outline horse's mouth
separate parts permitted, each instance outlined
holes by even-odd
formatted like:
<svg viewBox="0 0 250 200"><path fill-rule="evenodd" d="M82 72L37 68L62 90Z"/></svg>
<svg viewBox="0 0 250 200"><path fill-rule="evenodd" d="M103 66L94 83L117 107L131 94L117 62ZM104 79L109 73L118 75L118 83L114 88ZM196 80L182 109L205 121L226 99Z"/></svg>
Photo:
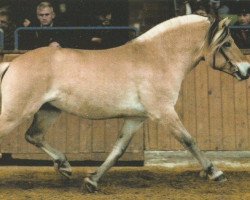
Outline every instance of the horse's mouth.
<svg viewBox="0 0 250 200"><path fill-rule="evenodd" d="M250 76L250 63L248 62L240 62L235 64L235 68L238 69L232 74L239 80L245 80L249 78Z"/></svg>
<svg viewBox="0 0 250 200"><path fill-rule="evenodd" d="M248 79L250 75L250 73L247 73L247 75L243 75L239 72L241 71L238 71L234 73L234 76L240 81Z"/></svg>

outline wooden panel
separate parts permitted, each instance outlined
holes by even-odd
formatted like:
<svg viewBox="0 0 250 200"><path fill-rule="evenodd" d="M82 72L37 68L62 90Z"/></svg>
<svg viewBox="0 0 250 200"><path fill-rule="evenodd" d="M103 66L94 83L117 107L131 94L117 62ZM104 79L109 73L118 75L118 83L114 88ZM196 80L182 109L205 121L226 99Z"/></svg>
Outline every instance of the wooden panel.
<svg viewBox="0 0 250 200"><path fill-rule="evenodd" d="M196 112L197 118L196 116L197 130L197 142L200 147L201 145L203 149L208 149L210 148L209 127L209 123L208 102L208 73L206 64L201 66L198 66L196 70L195 69L195 74L196 98Z"/></svg>
<svg viewBox="0 0 250 200"><path fill-rule="evenodd" d="M247 95L247 113L248 125L247 123L248 127L247 125L248 129L248 151L250 148L250 80L247 80L247 91L246 89Z"/></svg>
<svg viewBox="0 0 250 200"><path fill-rule="evenodd" d="M221 142L223 138L222 131L222 111L221 104L222 106L221 81L221 73L212 69L209 69L208 72L209 81L208 86L209 114L209 119L210 125L209 123L210 137L210 149L217 150L221 150L223 149L222 142Z"/></svg>
<svg viewBox="0 0 250 200"><path fill-rule="evenodd" d="M106 125L105 130L106 128L105 135L105 141L104 139L105 145L105 150L106 152L110 152L112 149L118 137L120 129L119 131L119 123L117 119L112 119L110 120L106 120Z"/></svg>
<svg viewBox="0 0 250 200"><path fill-rule="evenodd" d="M93 121L88 120L84 119L80 119L80 133L79 131L80 137L80 144L79 151L82 153L91 153L92 149L91 141L92 139L92 127Z"/></svg>
<svg viewBox="0 0 250 200"><path fill-rule="evenodd" d="M247 94L246 81L243 82L243 81L240 82L236 80L234 82L235 100L234 98L235 104L235 128L236 146L236 150L244 150L248 149L248 125L247 106Z"/></svg>
<svg viewBox="0 0 250 200"><path fill-rule="evenodd" d="M184 115L183 110L183 102L184 100L183 95L184 91L183 87L180 92L179 97L177 103L175 107L175 109L178 115L182 122L183 122ZM171 134L169 139L170 141L170 150L183 150L184 148Z"/></svg>
<svg viewBox="0 0 250 200"><path fill-rule="evenodd" d="M170 141L171 136L169 131L164 127L162 126L164 125L158 124L158 130L157 128L158 132L157 130L158 136L158 149L160 150L171 149L171 139Z"/></svg>
<svg viewBox="0 0 250 200"><path fill-rule="evenodd" d="M158 123L153 121L148 120L146 123L145 128L145 137L147 138L146 149L149 150L157 150L158 148L158 140L159 142L160 138L158 138Z"/></svg>
<svg viewBox="0 0 250 200"><path fill-rule="evenodd" d="M222 83L221 87L222 93L222 111L223 131L223 139L222 137L223 150L234 150L235 148L235 116L234 109L235 111L234 96L234 82L233 78L228 76L228 75L221 74L221 79Z"/></svg>
<svg viewBox="0 0 250 200"><path fill-rule="evenodd" d="M51 146L52 146L60 151L64 153L66 153L66 148L67 148L66 144L67 126L67 115L66 113L62 113L58 120L56 122L51 128L51 134L53 134L55 139L53 144L52 142ZM50 142L49 140L48 142Z"/></svg>
<svg viewBox="0 0 250 200"><path fill-rule="evenodd" d="M97 152L102 153L100 152L105 152L105 120L96 120L93 122L92 143L92 148L93 152Z"/></svg>
<svg viewBox="0 0 250 200"><path fill-rule="evenodd" d="M69 153L78 153L79 151L80 139L79 135L80 129L80 121L79 117L72 115L67 115L67 128L66 145L66 152Z"/></svg>
<svg viewBox="0 0 250 200"><path fill-rule="evenodd" d="M28 143L25 139L25 134L27 130L31 124L31 122L27 122L27 121L25 122L21 125L18 127L18 131L19 131L17 139L18 139L18 144L17 151L20 153L29 153L30 151L30 149L32 145Z"/></svg>
<svg viewBox="0 0 250 200"><path fill-rule="evenodd" d="M196 106L195 79L195 73L193 72L187 76L186 80L184 80L183 89L183 121L184 125L191 135L196 139L197 137L196 118Z"/></svg>

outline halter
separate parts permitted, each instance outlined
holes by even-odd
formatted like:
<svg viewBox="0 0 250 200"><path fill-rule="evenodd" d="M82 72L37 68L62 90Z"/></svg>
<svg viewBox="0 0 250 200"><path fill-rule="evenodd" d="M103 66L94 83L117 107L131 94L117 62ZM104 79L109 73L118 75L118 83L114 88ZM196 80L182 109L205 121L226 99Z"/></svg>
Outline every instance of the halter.
<svg viewBox="0 0 250 200"><path fill-rule="evenodd" d="M225 68L226 70L226 65L229 64L230 66L230 71L233 73L235 73L239 71L239 68L234 64L233 64L232 60L228 57L222 48L218 48L218 50L214 53L213 58L213 63L212 68L217 70L222 71L231 75L234 75L229 72L224 70ZM220 67L216 67L216 53L219 52L223 55L224 59L225 57L226 62L223 67L219 68Z"/></svg>

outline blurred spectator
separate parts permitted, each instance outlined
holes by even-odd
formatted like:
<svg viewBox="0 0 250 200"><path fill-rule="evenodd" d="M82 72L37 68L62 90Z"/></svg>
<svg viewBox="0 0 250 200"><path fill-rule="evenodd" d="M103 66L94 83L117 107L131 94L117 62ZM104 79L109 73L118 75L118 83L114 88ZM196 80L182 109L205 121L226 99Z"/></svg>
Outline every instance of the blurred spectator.
<svg viewBox="0 0 250 200"><path fill-rule="evenodd" d="M177 11L175 12L177 12L176 15L179 16L192 14L192 2L193 4L192 0L184 0L180 1L180 4Z"/></svg>
<svg viewBox="0 0 250 200"><path fill-rule="evenodd" d="M59 24L61 26L65 26L69 24L72 26L73 22L74 24L74 19L72 19L72 13L69 13L68 6L68 5L65 1L61 1L58 5L57 13L57 17L55 18L55 22L53 23Z"/></svg>
<svg viewBox="0 0 250 200"><path fill-rule="evenodd" d="M106 28L102 29L90 31L89 42L85 43L85 47L83 48L94 49L105 49L115 47L123 44L127 42L128 40L128 31L124 30L105 29L111 26L115 26L113 23L113 19L112 12L109 10L101 9L95 16L95 21L94 21L92 26L100 27L104 27Z"/></svg>
<svg viewBox="0 0 250 200"><path fill-rule="evenodd" d="M112 35L111 30L102 30L95 34L94 35L91 39L92 46L99 49L104 48L109 45L111 38L112 40L111 33ZM111 26L112 14L109 12L101 14L97 16L96 15L97 26Z"/></svg>
<svg viewBox="0 0 250 200"><path fill-rule="evenodd" d="M237 29L232 29L231 32L233 38L235 42L238 47L243 49L250 48L250 31L249 29L250 27L245 27L247 28ZM250 26L250 12L245 9L243 9L238 15L237 22L233 25L238 26Z"/></svg>
<svg viewBox="0 0 250 200"><path fill-rule="evenodd" d="M220 3L220 7L218 9L218 14L221 18L222 17L225 15L230 13L230 9L229 8L225 3L226 2L221 1Z"/></svg>
<svg viewBox="0 0 250 200"><path fill-rule="evenodd" d="M184 2L186 6L186 14L190 14L190 11L188 11L188 3L190 6L190 8L193 14L201 15L202 16L206 17L211 16L215 18L215 19L219 19L223 18L224 15L229 13L229 8L223 1L217 0L184 0Z"/></svg>
<svg viewBox="0 0 250 200"><path fill-rule="evenodd" d="M42 2L37 6L36 10L38 22L33 24L31 22L29 19L25 19L23 23L24 28L25 27L44 27L44 30L40 30L32 31L29 35L26 31L21 37L23 39L23 43L20 39L20 48L23 49L32 49L40 47L47 46L59 47L64 46L66 38L63 38L63 34L58 30L50 30L45 28L52 27L54 27L63 26L55 22L56 13L55 15L54 9L51 3L47 2ZM32 41L31 43L30 41L28 45L25 41L24 42L25 38L29 38L29 41L32 37Z"/></svg>
<svg viewBox="0 0 250 200"><path fill-rule="evenodd" d="M193 11L194 9L193 14L195 14L206 17L208 16L208 9L205 7L206 6L199 2L196 2L198 3L194 6Z"/></svg>
<svg viewBox="0 0 250 200"><path fill-rule="evenodd" d="M230 11L228 6L223 1L219 0L210 0L210 9L209 14L213 16L215 18L220 20L221 19L225 16L223 15L229 14Z"/></svg>
<svg viewBox="0 0 250 200"><path fill-rule="evenodd" d="M14 32L16 27L11 16L11 13L8 7L7 6L5 7L0 8L0 28L3 30L4 34L4 49L7 50L13 50L14 48Z"/></svg>
<svg viewBox="0 0 250 200"><path fill-rule="evenodd" d="M208 14L205 8L201 7L199 8L192 13L205 17L208 17Z"/></svg>
<svg viewBox="0 0 250 200"><path fill-rule="evenodd" d="M178 15L184 15L195 14L200 15L206 17L208 16L208 10L209 12L208 5L208 1L206 0L183 0L181 5L179 9Z"/></svg>

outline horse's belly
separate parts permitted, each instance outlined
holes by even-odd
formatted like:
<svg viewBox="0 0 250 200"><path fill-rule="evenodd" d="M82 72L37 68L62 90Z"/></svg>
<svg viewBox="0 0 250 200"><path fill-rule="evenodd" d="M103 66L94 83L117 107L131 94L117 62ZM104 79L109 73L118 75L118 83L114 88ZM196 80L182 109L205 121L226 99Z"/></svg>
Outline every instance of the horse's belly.
<svg viewBox="0 0 250 200"><path fill-rule="evenodd" d="M100 98L94 98L90 99L84 98L76 98L71 96L66 98L61 98L52 102L51 103L51 104L59 109L64 111L70 113L89 119L103 119L123 117L140 117L145 116L145 110L143 106L140 102L136 101L130 97L126 99L119 100L115 99L115 100L111 97L106 99Z"/></svg>

